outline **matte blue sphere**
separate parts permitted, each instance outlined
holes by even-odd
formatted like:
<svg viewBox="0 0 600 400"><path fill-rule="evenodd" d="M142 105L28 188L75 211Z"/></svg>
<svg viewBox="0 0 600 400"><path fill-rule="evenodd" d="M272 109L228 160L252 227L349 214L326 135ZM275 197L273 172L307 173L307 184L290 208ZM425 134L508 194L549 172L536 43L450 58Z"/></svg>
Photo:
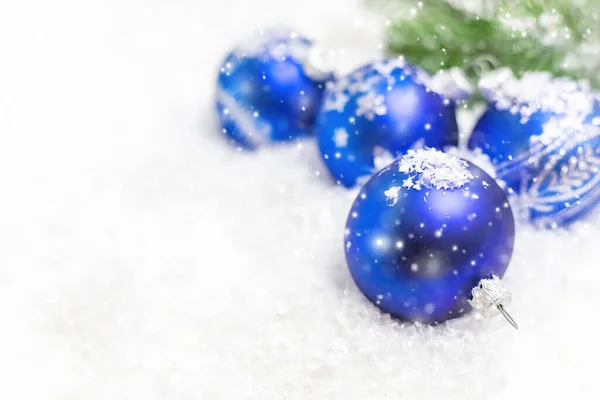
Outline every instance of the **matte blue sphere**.
<svg viewBox="0 0 600 400"><path fill-rule="evenodd" d="M266 143L288 141L310 132L322 99L326 80L331 79L332 75L312 68L309 63L309 54L313 44L310 40L286 29L271 29L252 36L243 44L228 55L222 65L218 78L216 101L222 132L239 147L248 150L253 150Z"/></svg>
<svg viewBox="0 0 600 400"><path fill-rule="evenodd" d="M346 187L351 187L358 183L362 183L376 171L412 147L426 147L441 148L458 143L458 132L454 103L430 89L427 85L431 79L425 72L398 59L391 59L366 65L333 84L329 84L323 105L318 117L316 130L319 146L325 163L334 179Z"/></svg>
<svg viewBox="0 0 600 400"><path fill-rule="evenodd" d="M574 84L554 91L564 90L547 97L563 99L568 108L553 109L553 103L529 102L487 90L488 108L475 126L469 142L470 149L480 149L488 156L497 170L498 178L506 182L508 191L521 195L525 217L540 226L554 226L567 224L581 218L600 201L600 128L600 106L592 93ZM550 80L547 85L556 85Z"/></svg>
<svg viewBox="0 0 600 400"><path fill-rule="evenodd" d="M353 205L347 221L345 236L345 253L350 272L357 285L367 298L383 311L402 320L426 323L440 322L458 317L472 309L467 300L481 279L495 275L502 278L507 268L513 252L515 229L513 214L505 193L487 173L469 162L434 150L423 150L410 153L373 176L363 187Z"/></svg>

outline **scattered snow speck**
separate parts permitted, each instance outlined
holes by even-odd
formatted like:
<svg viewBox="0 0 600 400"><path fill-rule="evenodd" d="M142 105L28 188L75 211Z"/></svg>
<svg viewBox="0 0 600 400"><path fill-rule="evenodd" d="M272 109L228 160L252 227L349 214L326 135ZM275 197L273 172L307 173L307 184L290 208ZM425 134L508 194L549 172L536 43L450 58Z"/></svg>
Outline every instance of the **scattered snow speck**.
<svg viewBox="0 0 600 400"><path fill-rule="evenodd" d="M450 189L454 189L459 188L471 181L474 177L467 167L467 162L459 158L434 149L424 149L420 150L409 150L407 154L400 160L399 167L399 171L409 175L409 179L405 180L403 186L409 189L421 190L421 188Z"/></svg>

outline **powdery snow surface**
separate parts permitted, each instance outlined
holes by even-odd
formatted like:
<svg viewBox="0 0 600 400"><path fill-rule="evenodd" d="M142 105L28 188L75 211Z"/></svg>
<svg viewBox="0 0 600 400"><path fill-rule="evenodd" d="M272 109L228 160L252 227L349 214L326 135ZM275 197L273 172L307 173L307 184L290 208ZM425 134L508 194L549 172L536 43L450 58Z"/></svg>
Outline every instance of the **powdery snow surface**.
<svg viewBox="0 0 600 400"><path fill-rule="evenodd" d="M377 311L356 289L345 266L343 247L344 222L355 193L330 185L312 140L244 155L224 143L215 124L213 105L216 70L222 56L246 33L269 22L291 23L338 46L345 44L361 55L346 53L347 59L376 55L380 32L353 3L346 0L290 2L269 0L208 2L172 0L84 2L59 0L51 2L4 2L0 16L2 60L0 64L0 272L0 399L420 399L596 398L598 345L600 218L598 214L566 231L539 232L520 224L515 255L505 281L515 294L510 309L522 329L517 332L499 317L487 322L473 315L439 327L402 325Z"/></svg>
<svg viewBox="0 0 600 400"><path fill-rule="evenodd" d="M459 188L471 181L474 177L467 167L467 163L460 158L434 149L422 149L420 150L409 150L399 163L399 171L409 175L409 179L404 182L404 186L409 189L421 190L422 188L451 189Z"/></svg>
<svg viewBox="0 0 600 400"><path fill-rule="evenodd" d="M527 72L518 80L509 68L500 68L494 71L484 74L479 83L479 89L488 101L496 103L497 108L509 110L514 114L519 113L525 123L535 112L540 111L567 115L570 119L583 120L591 113L597 97L590 89L588 82L577 82L567 78L556 78L547 72ZM564 126L569 126L570 121Z"/></svg>

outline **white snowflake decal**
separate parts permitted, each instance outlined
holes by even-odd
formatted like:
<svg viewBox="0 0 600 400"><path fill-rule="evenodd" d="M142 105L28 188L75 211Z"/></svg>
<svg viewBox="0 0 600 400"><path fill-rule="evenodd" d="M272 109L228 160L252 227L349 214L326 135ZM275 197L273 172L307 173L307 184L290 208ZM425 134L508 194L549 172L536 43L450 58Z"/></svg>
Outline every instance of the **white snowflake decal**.
<svg viewBox="0 0 600 400"><path fill-rule="evenodd" d="M346 147L348 142L349 135L347 131L343 128L339 128L335 130L334 137L334 141L337 147Z"/></svg>
<svg viewBox="0 0 600 400"><path fill-rule="evenodd" d="M343 112L348 101L349 97L341 92L336 93L332 93L326 98L324 106L324 111L327 112L335 110L339 112Z"/></svg>
<svg viewBox="0 0 600 400"><path fill-rule="evenodd" d="M357 107L356 116L365 116L369 120L373 121L376 115L383 116L387 114L387 108L385 104L385 95L378 95L372 92L371 92L359 97L357 100Z"/></svg>

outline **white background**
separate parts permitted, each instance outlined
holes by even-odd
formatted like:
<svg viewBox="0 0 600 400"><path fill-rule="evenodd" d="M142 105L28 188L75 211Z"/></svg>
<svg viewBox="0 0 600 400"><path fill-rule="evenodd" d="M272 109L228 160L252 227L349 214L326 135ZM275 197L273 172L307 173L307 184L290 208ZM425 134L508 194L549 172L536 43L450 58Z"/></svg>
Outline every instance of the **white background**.
<svg viewBox="0 0 600 400"><path fill-rule="evenodd" d="M510 308L522 328L517 333L500 318L486 322L472 315L438 328L402 326L377 311L356 291L345 267L342 242L345 216L355 193L331 186L312 141L240 155L221 138L214 117L213 93L219 61L234 44L256 28L276 24L291 25L331 45L346 48L348 59L367 59L379 51L381 25L351 0L231 0L0 1L0 399L434 399L597 398L600 229L595 215L565 231L540 233L521 223L515 256L506 278L516 297Z"/></svg>

